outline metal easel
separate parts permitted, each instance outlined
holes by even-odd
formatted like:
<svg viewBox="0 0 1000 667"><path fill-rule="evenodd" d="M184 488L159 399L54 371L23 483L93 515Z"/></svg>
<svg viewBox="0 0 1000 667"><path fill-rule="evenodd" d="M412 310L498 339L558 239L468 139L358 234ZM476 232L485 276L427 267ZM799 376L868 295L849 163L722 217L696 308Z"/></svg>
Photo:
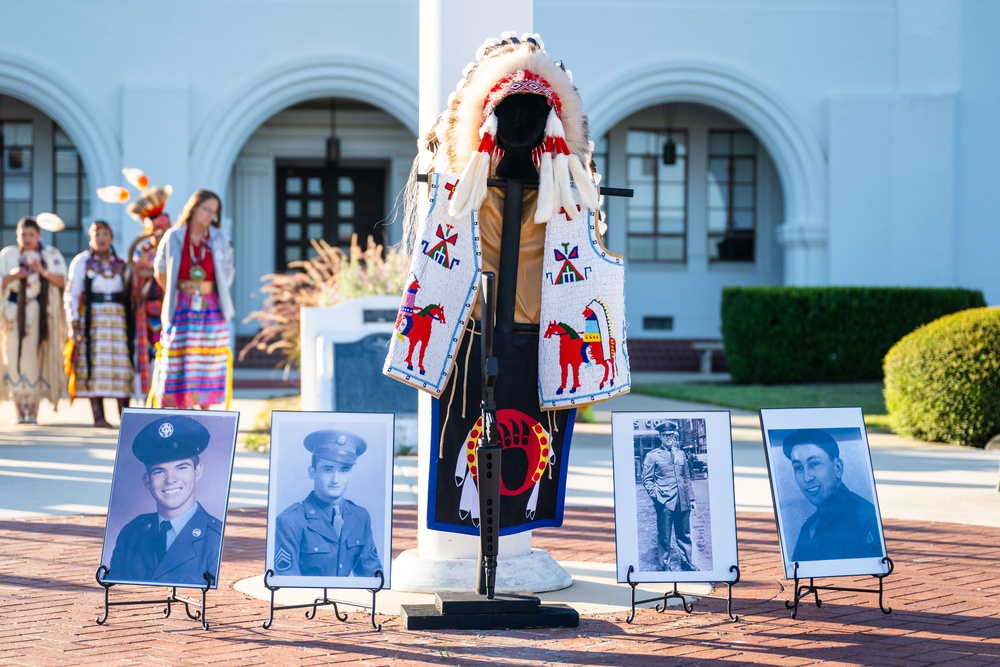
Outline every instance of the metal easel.
<svg viewBox="0 0 1000 667"><path fill-rule="evenodd" d="M371 610L371 621L373 629L377 632L382 631L382 624L375 621L377 593L384 589L385 578L381 569L375 571L374 576L379 578L379 584L377 588L367 590L372 593L372 602L370 607L347 601L329 599L328 588L323 588L323 598L317 598L311 603L280 606L275 606L275 593L282 587L271 585L269 579L275 574L273 570L269 569L264 573L264 585L270 592L269 619L262 624L263 629L269 629L273 623L275 611L292 609L311 608L305 614L306 619L311 620L315 618L318 608L322 606L333 606L334 614L338 621L346 622L348 617L346 612L339 611L338 603Z"/></svg>
<svg viewBox="0 0 1000 667"><path fill-rule="evenodd" d="M889 567L886 573L870 575L878 579L878 589L872 589L815 585L814 578L810 577L808 585L800 585L800 579L798 575L799 562L795 561L793 573L795 597L793 601L785 601L786 609L792 609L791 618L796 619L799 603L802 599L810 595L814 596L815 605L820 608L823 604L818 595L819 590L878 594L878 608L885 614L892 613L892 608L885 606L883 601L884 591L884 579L892 573L894 569L893 562L887 555L880 560Z"/></svg>
<svg viewBox="0 0 1000 667"><path fill-rule="evenodd" d="M698 599L705 598L727 600L727 613L730 620L736 622L740 618L732 613L732 587L740 581L740 568L735 564L729 567L729 572L736 572L734 581L720 582L726 584L728 590L726 596L709 594L695 596L679 592L678 582L673 582L672 590L667 591L663 595L636 601L636 588L643 582L633 582L631 576L635 569L631 564L627 571L626 580L631 589L631 610L626 622L631 624L635 617L637 605L653 602L658 602L655 608L658 613L663 613L667 607L669 599L679 599L684 612L689 614L693 612L693 602L688 601L688 596ZM694 583L714 583L712 582L690 582Z"/></svg>
<svg viewBox="0 0 1000 667"><path fill-rule="evenodd" d="M97 568L95 576L98 584L104 588L104 612L102 616L96 619L97 624L102 625L107 621L109 614L109 608L113 606L166 604L166 608L162 611L165 617L169 617L171 613L173 604L183 604L187 617L193 620L200 620L202 629L209 630L209 625L205 619L206 601L207 591L211 588L214 582L214 576L206 570L203 574L206 584L201 587L191 587L201 589L201 601L194 599L177 595L178 586L172 586L170 595L164 600L151 600L110 602L109 597L110 588L116 584L104 580L109 571L108 567L102 565ZM196 611L192 613L191 606L198 607Z"/></svg>

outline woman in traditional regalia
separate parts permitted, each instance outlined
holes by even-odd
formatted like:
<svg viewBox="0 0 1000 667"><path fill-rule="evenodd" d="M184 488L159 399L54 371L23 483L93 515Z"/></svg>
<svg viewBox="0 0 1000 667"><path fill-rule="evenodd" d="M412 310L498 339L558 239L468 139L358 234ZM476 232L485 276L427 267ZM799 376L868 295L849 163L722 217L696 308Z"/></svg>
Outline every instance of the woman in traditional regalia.
<svg viewBox="0 0 1000 667"><path fill-rule="evenodd" d="M48 399L55 408L66 387L62 355L66 337L65 323L62 316L62 289L65 284L66 262L58 250L41 242L42 223L47 231L58 231L63 228L62 221L52 214L41 214L37 218L28 216L19 220L16 228L17 244L0 250L0 360L0 401L12 396L15 403L18 423L36 424L39 404L42 398Z"/></svg>
<svg viewBox="0 0 1000 667"><path fill-rule="evenodd" d="M232 244L221 228L222 203L217 194L207 190L198 190L186 203L178 222L165 233L158 246L154 264L155 278L164 291L160 356L157 362L157 379L154 404L161 407L208 409L211 405L227 403L231 380L230 321L236 312L229 291L235 275Z"/></svg>
<svg viewBox="0 0 1000 667"><path fill-rule="evenodd" d="M163 301L163 290L154 278L154 261L157 247L163 235L171 224L170 216L164 209L172 190L170 185L162 187L149 187L137 198L128 205L127 211L134 219L143 224L144 230L133 242L128 254L131 267L131 294L135 331L135 349L136 391L144 399L150 391L153 366L161 331L161 312Z"/></svg>
<svg viewBox="0 0 1000 667"><path fill-rule="evenodd" d="M99 220L92 223L88 231L89 248L76 256L70 264L65 299L66 316L73 345L68 347L67 369L70 374L69 389L71 400L77 396L89 398L95 427L109 427L104 408L104 398L116 398L119 416L128 403L132 391L133 379L129 333L131 305L128 290L129 280L127 262L113 250L113 233L107 222Z"/></svg>

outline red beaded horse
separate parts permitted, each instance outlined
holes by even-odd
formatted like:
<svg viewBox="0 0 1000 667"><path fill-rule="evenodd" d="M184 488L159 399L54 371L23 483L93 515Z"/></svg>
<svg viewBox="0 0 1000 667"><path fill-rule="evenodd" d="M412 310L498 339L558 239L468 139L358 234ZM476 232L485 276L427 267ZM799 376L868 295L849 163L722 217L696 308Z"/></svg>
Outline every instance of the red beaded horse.
<svg viewBox="0 0 1000 667"><path fill-rule="evenodd" d="M413 370L412 356L418 343L421 344L418 360L419 374L425 374L423 363L426 347L430 337L432 324L436 320L446 324L444 312L440 304L430 304L412 314L412 325L404 335L409 339L409 347L406 361L408 370Z"/></svg>
<svg viewBox="0 0 1000 667"><path fill-rule="evenodd" d="M598 388L603 389L610 373L612 377L612 387L614 380L613 357L609 359L605 358L603 346L597 343L585 341L577 331L564 322L551 321L544 334L544 338L559 337L559 361L561 373L561 385L556 391L556 395L561 395L566 387L569 369L573 371L573 383L568 392L572 394L580 387L579 372L581 364L592 361L604 367L604 375ZM614 342L612 338L611 347L614 350Z"/></svg>

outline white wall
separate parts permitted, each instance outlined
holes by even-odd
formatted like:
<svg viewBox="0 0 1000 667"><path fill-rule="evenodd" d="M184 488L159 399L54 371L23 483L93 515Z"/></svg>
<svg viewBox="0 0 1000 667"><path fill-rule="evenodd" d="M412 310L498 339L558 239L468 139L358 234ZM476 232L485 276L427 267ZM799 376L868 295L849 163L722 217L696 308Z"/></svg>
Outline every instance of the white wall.
<svg viewBox="0 0 1000 667"><path fill-rule="evenodd" d="M622 0L536 0L533 24L552 55L574 72L597 135L644 108L671 99L715 106L754 131L770 153L784 196L784 222L776 231L781 259L761 270L781 272L786 284L957 285L985 290L990 303L1000 303L1000 277L994 257L1000 233L993 197L1000 130L995 118L1000 101L1000 3L988 0ZM310 98L340 96L364 100L384 110L415 138L418 125L418 0L302 0L44 1L0 0L0 91L33 104L64 127L79 149L93 185L122 182L117 170L129 163L145 167L156 182L171 182L177 191L168 209L175 217L190 190L205 186L232 193L234 208L267 204L250 192L226 186L233 172L262 166L236 162L241 150L267 120L286 107ZM691 307L717 312L719 281L693 264L676 277L671 267L658 274L683 284ZM123 209L93 201L91 215L113 218L128 234L133 228ZM691 327L691 336L718 336L714 313ZM440 75L447 90L460 72Z"/></svg>

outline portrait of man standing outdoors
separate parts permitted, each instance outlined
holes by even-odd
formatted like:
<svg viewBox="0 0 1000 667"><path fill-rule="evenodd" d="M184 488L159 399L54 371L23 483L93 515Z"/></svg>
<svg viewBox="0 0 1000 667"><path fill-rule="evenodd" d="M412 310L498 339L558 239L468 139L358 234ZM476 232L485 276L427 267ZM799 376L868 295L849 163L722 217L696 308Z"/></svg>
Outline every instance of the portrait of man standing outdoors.
<svg viewBox="0 0 1000 667"><path fill-rule="evenodd" d="M658 552L658 561L663 570L668 570L673 559L680 571L696 571L693 561L691 531L691 511L696 507L691 482L691 476L686 454L680 446L678 426L672 420L656 425L661 445L647 454L643 462L642 483L646 492L652 500L656 515Z"/></svg>
<svg viewBox="0 0 1000 667"><path fill-rule="evenodd" d="M177 411L144 410L125 409L124 413L102 562L110 566L104 580L111 582L199 587L216 587L221 556L224 521L235 442L237 413L217 413L193 416ZM136 508L146 505L151 511L135 514Z"/></svg>

